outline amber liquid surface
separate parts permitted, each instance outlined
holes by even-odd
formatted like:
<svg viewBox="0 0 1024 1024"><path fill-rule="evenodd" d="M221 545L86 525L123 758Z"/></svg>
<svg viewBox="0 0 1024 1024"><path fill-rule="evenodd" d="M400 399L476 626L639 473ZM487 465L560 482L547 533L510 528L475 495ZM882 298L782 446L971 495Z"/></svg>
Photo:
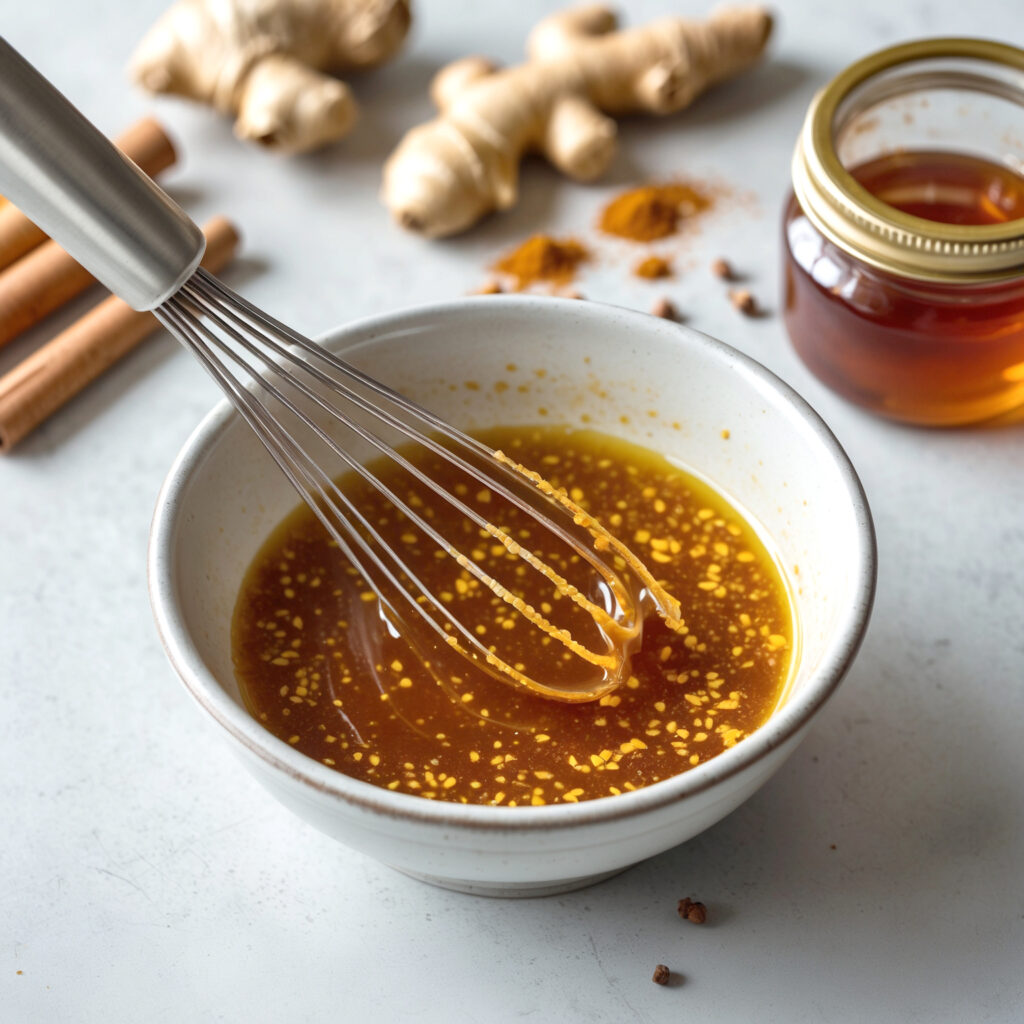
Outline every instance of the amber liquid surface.
<svg viewBox="0 0 1024 1024"><path fill-rule="evenodd" d="M800 357L826 383L846 397L884 415L916 423L940 425L973 422L1001 414L1024 403L1024 276L991 284L939 284L900 278L868 267L821 236L791 196L785 219L786 260L784 305L787 328ZM962 225L989 225L1024 218L1024 179L1007 167L965 154L923 151L890 154L850 169L853 176L873 195L900 211L935 222Z"/></svg>
<svg viewBox="0 0 1024 1024"><path fill-rule="evenodd" d="M975 156L941 151L915 151L888 155L854 167L851 172L856 180L877 198L898 210L917 217L945 224L982 225L998 224L1024 217L1024 180L1008 167Z"/></svg>
<svg viewBox="0 0 1024 1024"><path fill-rule="evenodd" d="M272 733L334 770L388 789L437 800L510 806L582 801L637 789L692 768L742 740L766 720L786 687L796 629L784 577L752 527L714 490L652 452L594 432L548 427L493 430L481 435L486 444L501 449L566 489L649 564L684 608L686 631L675 632L655 617L646 621L642 647L633 657L628 680L598 701L570 705L523 692L469 667L464 658L441 645L428 672L420 655L384 625L377 602L310 512L299 507L272 533L256 557L241 587L233 620L233 656L244 699L251 713ZM344 480L344 487L407 548L410 561L462 618L523 654L547 651L551 672L558 672L562 654L539 631L509 618L508 608L459 567L413 537L385 501L359 481ZM476 556L496 571L509 553L478 538ZM407 497L428 499L408 477L380 468ZM495 509L495 519L516 530L518 512L508 507ZM416 462L437 469L438 457L422 452Z"/></svg>

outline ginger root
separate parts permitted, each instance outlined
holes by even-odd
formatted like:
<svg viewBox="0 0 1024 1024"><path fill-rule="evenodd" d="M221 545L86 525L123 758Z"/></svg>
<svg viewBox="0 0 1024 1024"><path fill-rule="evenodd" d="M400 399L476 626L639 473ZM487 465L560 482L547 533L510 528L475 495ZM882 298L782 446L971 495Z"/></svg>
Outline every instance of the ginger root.
<svg viewBox="0 0 1024 1024"><path fill-rule="evenodd" d="M388 60L402 44L410 22L409 0L179 0L160 17L141 42L132 58L130 72L137 82L152 93L171 93L208 103L220 111L236 115L235 132L240 138L254 140L268 147L291 152L307 151L339 139L350 131L357 117L357 105L347 85L327 73L369 68Z"/></svg>
<svg viewBox="0 0 1024 1024"><path fill-rule="evenodd" d="M705 22L669 17L632 30L617 32L615 14L601 5L586 5L554 15L538 24L529 38L527 63L500 71L481 57L469 57L444 67L435 78L430 91L441 115L407 133L385 165L382 198L396 219L405 227L436 238L466 229L490 211L509 208L516 202L519 160L528 152L538 152L574 180L591 181L605 170L615 154L616 125L612 117L637 112L667 114L684 108L705 88L748 68L760 58L772 28L771 14L759 6L719 8Z"/></svg>

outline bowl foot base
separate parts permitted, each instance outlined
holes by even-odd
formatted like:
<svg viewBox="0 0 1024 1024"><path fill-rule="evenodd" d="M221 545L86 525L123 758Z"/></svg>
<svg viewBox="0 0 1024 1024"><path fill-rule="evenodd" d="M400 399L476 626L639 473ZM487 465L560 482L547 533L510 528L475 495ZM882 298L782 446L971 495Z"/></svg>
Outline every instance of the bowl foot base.
<svg viewBox="0 0 1024 1024"><path fill-rule="evenodd" d="M628 866L601 873L547 882L495 882L473 881L443 878L399 868L394 869L407 876L441 888L473 895L501 898L530 898L561 894L591 886L628 870Z"/></svg>

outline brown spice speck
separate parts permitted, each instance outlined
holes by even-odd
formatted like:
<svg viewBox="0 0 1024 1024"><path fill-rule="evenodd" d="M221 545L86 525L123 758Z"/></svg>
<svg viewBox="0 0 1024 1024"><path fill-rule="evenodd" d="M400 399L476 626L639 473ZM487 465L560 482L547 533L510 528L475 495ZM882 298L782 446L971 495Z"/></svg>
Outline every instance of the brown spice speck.
<svg viewBox="0 0 1024 1024"><path fill-rule="evenodd" d="M476 293L480 295L501 294L505 291L504 290L499 282L493 279L489 279L484 285L480 287Z"/></svg>
<svg viewBox="0 0 1024 1024"><path fill-rule="evenodd" d="M661 257L652 255L642 260L634 267L633 272L635 276L646 279L657 279L669 277L672 273L672 267L670 261Z"/></svg>
<svg viewBox="0 0 1024 1024"><path fill-rule="evenodd" d="M705 905L700 902L694 901L687 897L680 900L677 906L677 911L680 917L695 924L704 924L707 918L707 913Z"/></svg>
<svg viewBox="0 0 1024 1024"><path fill-rule="evenodd" d="M654 316L665 319L680 322L681 316L676 306L668 298L662 297L652 306L651 313Z"/></svg>
<svg viewBox="0 0 1024 1024"><path fill-rule="evenodd" d="M710 268L713 275L723 280L734 280L734 272L730 263L723 258L717 258L711 264Z"/></svg>
<svg viewBox="0 0 1024 1024"><path fill-rule="evenodd" d="M667 965L659 964L655 968L652 977L652 981L656 984L663 986L667 985L671 977L671 972Z"/></svg>
<svg viewBox="0 0 1024 1024"><path fill-rule="evenodd" d="M756 300L750 291L745 290L733 290L729 292L729 299L734 308L745 315L752 316L758 312Z"/></svg>

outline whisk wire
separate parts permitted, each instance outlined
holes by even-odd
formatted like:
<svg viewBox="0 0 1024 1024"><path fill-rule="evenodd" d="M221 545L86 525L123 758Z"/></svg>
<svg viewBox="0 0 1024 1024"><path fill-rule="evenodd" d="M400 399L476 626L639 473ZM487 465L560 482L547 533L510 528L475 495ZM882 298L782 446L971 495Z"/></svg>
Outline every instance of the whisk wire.
<svg viewBox="0 0 1024 1024"><path fill-rule="evenodd" d="M243 387L224 365L225 357L246 373L257 387L268 393L377 490L441 549L501 598L515 605L510 592L457 550L388 486L356 460L269 379L257 371L199 317L206 311L194 309L194 300L183 302L176 299L167 304L164 322L176 330L212 376L239 407L245 419L332 538L377 595L395 624L405 621L389 595L399 593L431 629L446 643L459 645L485 664L496 666L505 676L522 681L519 671L489 648L460 620L450 614L439 599L420 579L337 485L307 453L286 426L257 399L252 387ZM348 419L271 360L239 332L213 318L217 326L243 349L348 426ZM579 655L596 664L611 662L610 656L595 655L522 600L516 606L543 630ZM481 523L465 504L454 499L453 504ZM403 585L402 579L419 593L415 598ZM353 548L353 544L369 560L374 572ZM430 485L430 477L417 473L425 484ZM428 613L430 608L442 621Z"/></svg>
<svg viewBox="0 0 1024 1024"><path fill-rule="evenodd" d="M238 314L239 308L266 332L259 337L273 352L322 383L338 391L358 408L404 434L459 469L473 476L482 476L496 494L536 520L537 508L496 477L496 471L518 487L524 487L524 477L508 464L495 461L493 451L401 393L396 392L267 314L233 292L214 277L201 268L182 291L208 306L212 298L222 315L240 327L251 328ZM343 382L326 374L317 367L317 362L327 365L346 378L356 382L483 460L482 464L474 465L412 424L396 417L385 408L367 401L363 396ZM609 585L615 586L616 574L588 547L580 548L580 541L569 534L561 521L544 519L544 526L562 542L575 548ZM393 448L372 435L362 433L360 425L343 416L313 393L305 391L324 410L338 418L389 458L398 461L401 457ZM563 515L566 508L525 481L531 496L542 498L547 506ZM274 334L313 357L313 361L297 360L292 352L275 340ZM194 285L200 281L213 294L205 294ZM280 372L280 365L271 360L267 365L276 372ZM405 460L401 467L411 472L418 472ZM481 519L477 525L488 525Z"/></svg>
<svg viewBox="0 0 1024 1024"><path fill-rule="evenodd" d="M490 652L461 623L447 615L440 601L394 552L352 501L308 455L287 428L274 418L264 406L225 369L223 363L208 351L202 339L246 367L245 363L199 321L186 316L173 301L158 314L169 326L174 327L216 382L228 393L247 422L339 547L363 578L370 582L379 598L395 619L401 621L402 617L391 600L387 589L374 582L375 575L353 549L351 540L397 593L408 595L394 571L381 559L381 550L390 554L397 568L432 606L449 621L482 658ZM449 635L437 621L425 614L419 602L414 600L413 604L427 623L446 641ZM359 531L352 528L349 516L379 545L379 550L369 545ZM294 409L264 378L256 374L254 379ZM309 428L319 431L317 425L295 409ZM343 513L335 502L339 502L348 514ZM339 454L348 459L348 454L338 449ZM327 442L336 447L326 435L322 435Z"/></svg>
<svg viewBox="0 0 1024 1024"><path fill-rule="evenodd" d="M501 542L510 552L521 558L537 571L545 573L554 587L567 595L592 616L607 614L558 573L527 549L511 540L505 531L494 525L449 490L436 491L431 478L377 435L342 414L336 406L328 403L298 377L290 376L289 383L318 407L372 445L420 483L434 490L457 511L481 530ZM459 556L444 537L363 463L355 459L265 377L259 377L260 383L272 396L297 417L358 475L387 498L394 507L444 551L458 560ZM532 605L525 604L521 607L537 625L577 654L586 655L567 633L560 631ZM274 373L281 374L281 366L268 358L246 337L229 325L222 324L221 329ZM472 560L463 559L459 565L503 600L508 601L508 592ZM303 364L302 369L328 385L334 386L334 380L311 365ZM241 366L249 368L233 351L211 336L215 343ZM264 338L271 349L284 357L291 356L286 350ZM225 315L232 323L243 324L238 318L225 311ZM463 460L453 459L455 463L471 469ZM360 515L361 525L370 529ZM383 543L376 532L374 538Z"/></svg>
<svg viewBox="0 0 1024 1024"><path fill-rule="evenodd" d="M267 404L268 397L393 506L393 508L445 554L452 557L466 572L572 652L595 665L614 666L616 658L593 652L459 551L430 523L307 411L315 408L339 424L447 503L484 535L496 540L547 578L558 596L565 596L588 613L607 642L604 624L614 622L612 606L602 607L448 488L442 487L376 432L338 404L338 398L371 419L418 443L527 515L573 552L573 560L584 559L608 586L601 599L614 602L620 614L632 613L619 578L588 544L573 535L562 522L538 511L537 501L567 516L566 502L537 489L533 479L510 461L499 461L495 452L243 300L202 269L155 313L189 348L237 407L294 487L396 623L406 622L392 598L397 594L447 644L453 644L483 664L495 666L504 676L564 699L564 690L528 680L446 607ZM327 401L309 381L330 390ZM309 404L303 409L290 395L297 394ZM582 521L567 510L577 529ZM437 432L447 445L420 427Z"/></svg>

